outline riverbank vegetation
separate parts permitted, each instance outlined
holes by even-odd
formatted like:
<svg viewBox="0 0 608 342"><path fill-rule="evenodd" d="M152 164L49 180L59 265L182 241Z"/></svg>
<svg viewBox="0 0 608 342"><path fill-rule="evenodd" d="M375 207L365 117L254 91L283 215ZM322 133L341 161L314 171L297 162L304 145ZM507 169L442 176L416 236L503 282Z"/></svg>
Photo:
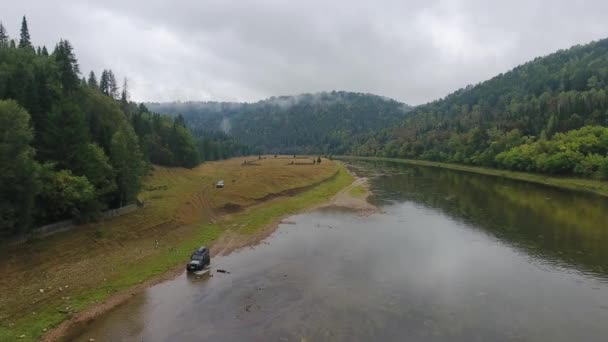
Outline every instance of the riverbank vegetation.
<svg viewBox="0 0 608 342"><path fill-rule="evenodd" d="M0 340L13 340L24 334L24 340L35 340L48 329L118 292L159 276L183 264L194 248L211 242L226 234L247 238L281 217L325 201L352 182L352 177L338 164L327 160L315 165L290 166L286 159L265 158L260 160L256 159L256 165L243 164L247 157L206 163L192 169L155 166L150 176L146 177L140 196L146 202L146 206L134 212L102 222L87 224L75 230L17 246L8 247L0 252ZM215 189L215 182L222 178L227 185L222 189Z"/></svg>
<svg viewBox="0 0 608 342"><path fill-rule="evenodd" d="M27 233L32 227L70 218L83 222L93 219L103 210L118 207L133 201L140 190L143 177L148 173L151 164L170 166L194 167L204 160L215 160L246 152L245 148L229 139L202 136L194 137L182 118L159 115L130 101L128 84L126 78L120 88L111 69L101 71L99 80L92 70L85 79L81 73L74 49L68 40L60 40L52 50L33 45L25 16L18 41L12 40L0 23L0 153L0 241L14 235Z"/></svg>
<svg viewBox="0 0 608 342"><path fill-rule="evenodd" d="M554 176L534 173L503 170L499 169L459 164L398 158L374 157L350 156L335 156L334 159L345 160L356 160L383 161L408 164L450 169L512 179L541 184L564 189L593 193L603 196L608 196L608 182L600 180L580 178Z"/></svg>
<svg viewBox="0 0 608 342"><path fill-rule="evenodd" d="M522 65L482 83L459 90L440 100L416 107L396 128L385 129L360 140L352 149L352 153L357 155L415 159L546 173L550 174L597 178L608 178L608 139L605 128L597 127L608 125L608 39L599 41L557 52Z"/></svg>

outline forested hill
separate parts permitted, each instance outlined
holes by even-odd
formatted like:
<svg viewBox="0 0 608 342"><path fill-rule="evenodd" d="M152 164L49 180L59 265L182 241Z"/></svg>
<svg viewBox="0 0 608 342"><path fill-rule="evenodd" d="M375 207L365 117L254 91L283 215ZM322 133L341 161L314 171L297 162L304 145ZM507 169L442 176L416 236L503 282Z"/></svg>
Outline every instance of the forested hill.
<svg viewBox="0 0 608 342"><path fill-rule="evenodd" d="M163 113L180 113L191 128L213 131L223 131L247 145L257 147L259 152L272 153L346 153L356 138L370 132L398 124L411 108L400 102L374 95L358 93L333 91L313 94L275 97L254 103L198 102L151 103L145 104L152 110Z"/></svg>
<svg viewBox="0 0 608 342"><path fill-rule="evenodd" d="M477 85L458 90L445 98L416 108L397 127L380 131L361 139L352 149L353 154L424 159L557 174L599 177L608 177L608 129L604 127L608 125L608 40L602 40L586 45L572 47L532 61Z"/></svg>
<svg viewBox="0 0 608 342"><path fill-rule="evenodd" d="M83 220L93 219L101 210L117 207L133 201L151 164L192 167L205 159L214 159L247 152L231 139L220 136L194 136L180 117L165 116L151 112L144 106L129 101L126 78L120 88L113 73L110 69L101 71L99 82L94 72L89 72L87 80L82 75L72 45L66 40L60 40L52 50L33 46L25 16L18 39L12 39L0 22L0 238L26 232L32 227L68 218Z"/></svg>

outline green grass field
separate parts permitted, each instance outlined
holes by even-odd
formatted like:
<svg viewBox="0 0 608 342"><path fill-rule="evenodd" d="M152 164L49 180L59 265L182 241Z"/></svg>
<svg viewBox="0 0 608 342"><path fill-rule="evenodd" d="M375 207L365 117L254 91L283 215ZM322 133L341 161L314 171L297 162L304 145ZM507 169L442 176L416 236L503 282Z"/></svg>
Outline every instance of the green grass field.
<svg viewBox="0 0 608 342"><path fill-rule="evenodd" d="M489 168L438 162L392 158L370 157L339 156L334 159L353 160L386 161L416 165L436 167L469 172L513 179L547 185L572 190L594 193L603 196L608 196L608 182L598 180L567 177L558 177L533 173L519 172Z"/></svg>
<svg viewBox="0 0 608 342"><path fill-rule="evenodd" d="M140 197L146 204L143 209L108 221L80 227L72 231L55 235L46 239L8 248L0 253L0 341L24 340L32 341L74 314L91 307L116 293L169 272L185 262L193 249L201 245L208 245L225 234L251 235L282 217L328 200L335 194L351 183L353 178L340 164L326 160L317 165L288 165L286 160L269 158L256 162L256 166L243 166L244 157L205 164L191 170L178 168L156 168L146 182ZM214 185L219 178L226 182L225 189L216 189Z"/></svg>

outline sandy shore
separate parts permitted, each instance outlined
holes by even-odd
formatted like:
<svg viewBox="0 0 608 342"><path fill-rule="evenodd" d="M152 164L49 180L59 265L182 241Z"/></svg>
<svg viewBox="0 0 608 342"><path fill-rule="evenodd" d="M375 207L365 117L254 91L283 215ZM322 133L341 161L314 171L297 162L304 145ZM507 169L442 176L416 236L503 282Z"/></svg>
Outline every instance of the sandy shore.
<svg viewBox="0 0 608 342"><path fill-rule="evenodd" d="M332 207L349 209L355 211L360 215L365 216L380 212L379 208L366 201L371 194L369 187L368 178L360 178L355 176L356 180L349 186L342 190L332 198L332 200L317 207L318 208L325 208ZM360 187L365 192L360 195L353 195L352 190Z"/></svg>

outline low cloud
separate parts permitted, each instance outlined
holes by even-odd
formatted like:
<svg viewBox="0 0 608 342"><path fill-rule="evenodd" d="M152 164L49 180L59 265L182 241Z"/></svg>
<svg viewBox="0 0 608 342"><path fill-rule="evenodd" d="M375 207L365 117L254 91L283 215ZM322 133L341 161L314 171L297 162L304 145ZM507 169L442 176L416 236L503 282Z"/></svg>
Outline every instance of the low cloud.
<svg viewBox="0 0 608 342"><path fill-rule="evenodd" d="M350 1L232 1L228 0L202 1L140 1L22 0L3 7L0 19L13 37L17 37L22 14L28 17L31 35L35 44L52 47L61 37L70 40L75 47L83 72L112 68L119 77L129 77L133 99L140 101L198 100L217 101L254 101L271 96L335 90L347 90L388 96L411 104L419 104L441 97L458 88L482 81L536 57L573 45L607 37L608 1L514 1L499 3L478 0L380 1L361 3Z"/></svg>

